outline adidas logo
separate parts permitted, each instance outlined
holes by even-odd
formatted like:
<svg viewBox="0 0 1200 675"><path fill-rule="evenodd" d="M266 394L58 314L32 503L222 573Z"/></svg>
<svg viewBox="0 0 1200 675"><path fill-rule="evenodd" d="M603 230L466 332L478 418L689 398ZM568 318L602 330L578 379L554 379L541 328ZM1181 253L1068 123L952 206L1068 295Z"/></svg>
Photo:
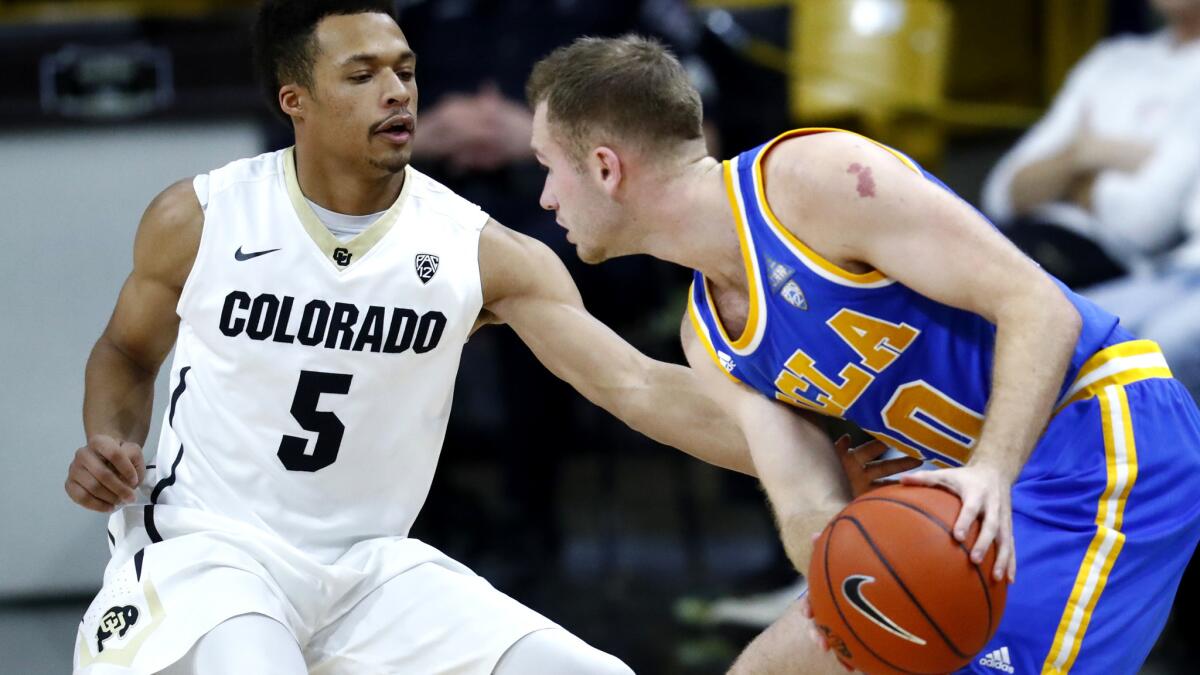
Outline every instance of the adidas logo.
<svg viewBox="0 0 1200 675"><path fill-rule="evenodd" d="M978 663L983 666L1000 671L1011 674L1015 672L1009 656L1009 651L1007 647L1003 647L986 655L980 659Z"/></svg>

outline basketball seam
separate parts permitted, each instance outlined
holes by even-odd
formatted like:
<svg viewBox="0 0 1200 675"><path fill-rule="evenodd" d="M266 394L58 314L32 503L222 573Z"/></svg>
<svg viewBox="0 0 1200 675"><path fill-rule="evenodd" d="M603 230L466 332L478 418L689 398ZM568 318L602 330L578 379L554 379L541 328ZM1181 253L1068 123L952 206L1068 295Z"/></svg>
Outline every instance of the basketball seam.
<svg viewBox="0 0 1200 675"><path fill-rule="evenodd" d="M951 535L952 541L969 557L970 553L966 548L965 544L954 539L950 527L937 518L912 504L896 499L884 497L872 497L868 496L858 501L881 501L903 506L920 514ZM989 588L978 565L972 564L973 569L980 583L988 609L987 614L988 632L990 635L994 628L992 621L993 604L991 600Z"/></svg>
<svg viewBox="0 0 1200 675"><path fill-rule="evenodd" d="M841 619L843 624L856 640L860 644L875 658L889 667L907 675L926 675L917 671L909 671L897 666L881 656L874 650L858 635L842 610L830 576L829 556L833 535L833 529L839 521L844 520L852 522L862 530L861 525L851 517L839 516L830 524L830 530L824 551L825 563L825 572L827 591L835 609ZM868 542L874 549L874 543ZM927 675L936 675L931 673Z"/></svg>
<svg viewBox="0 0 1200 675"><path fill-rule="evenodd" d="M949 638L934 619L928 613L902 580L899 575L870 536L866 529L857 518L849 516L842 517L853 523L857 528L896 582L951 650L961 658L970 658L972 654L964 654Z"/></svg>

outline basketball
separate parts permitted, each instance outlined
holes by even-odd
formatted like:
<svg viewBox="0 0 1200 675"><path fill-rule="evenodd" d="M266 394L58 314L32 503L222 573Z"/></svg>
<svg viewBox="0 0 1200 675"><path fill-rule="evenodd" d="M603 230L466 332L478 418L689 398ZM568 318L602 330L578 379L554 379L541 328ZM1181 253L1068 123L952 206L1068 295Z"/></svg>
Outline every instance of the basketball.
<svg viewBox="0 0 1200 675"><path fill-rule="evenodd" d="M974 522L963 544L956 541L951 533L961 502L955 494L936 488L893 485L874 490L853 501L826 526L816 543L810 568L810 601L816 625L840 660L857 670L873 675L908 673L950 673L968 664L985 646L998 627L1005 605L1007 582L993 580L991 573L997 552L994 544L980 566L968 558L981 524Z"/></svg>

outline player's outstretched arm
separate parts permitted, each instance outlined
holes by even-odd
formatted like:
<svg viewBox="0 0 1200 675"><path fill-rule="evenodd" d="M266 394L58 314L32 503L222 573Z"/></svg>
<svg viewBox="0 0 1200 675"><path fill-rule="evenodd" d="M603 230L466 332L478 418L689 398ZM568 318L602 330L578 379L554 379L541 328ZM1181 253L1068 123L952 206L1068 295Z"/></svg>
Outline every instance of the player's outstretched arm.
<svg viewBox="0 0 1200 675"><path fill-rule="evenodd" d="M177 182L156 197L144 213L135 239L133 269L122 288L109 323L91 351L86 367L83 418L87 444L76 451L64 486L71 499L88 509L105 512L134 499L134 489L145 474L141 449L150 425L155 378L159 367L173 345L178 327L176 305L198 249L204 214L189 180Z"/></svg>
<svg viewBox="0 0 1200 675"><path fill-rule="evenodd" d="M681 335L687 359L712 398L721 401L745 434L758 475L774 511L786 552L798 571L807 573L813 545L813 535L821 531L830 519L848 503L851 497L850 486L833 445L823 431L797 411L765 397L730 377L713 362L685 317Z"/></svg>
<svg viewBox="0 0 1200 675"><path fill-rule="evenodd" d="M484 291L484 308L497 322L509 324L545 367L589 399L643 434L713 464L752 475L754 470L744 438L735 423L701 391L694 373L687 367L660 362L644 355L587 312L575 284L559 258L546 245L491 221L481 234L480 265Z"/></svg>
<svg viewBox="0 0 1200 675"><path fill-rule="evenodd" d="M972 555L978 562L994 539L999 544L994 574L1015 576L1011 529L1011 488L1047 422L1080 331L1081 317L1056 283L993 228L975 209L914 171L887 150L848 134L822 134L778 150L786 153L773 160L767 181L768 198L785 224L806 223L802 238L819 244L818 250L838 251L843 264L868 264L930 299L981 315L996 326L993 384L981 434L968 466L905 477L906 482L942 485L958 493L965 502L954 531L961 537L977 516L984 521Z"/></svg>

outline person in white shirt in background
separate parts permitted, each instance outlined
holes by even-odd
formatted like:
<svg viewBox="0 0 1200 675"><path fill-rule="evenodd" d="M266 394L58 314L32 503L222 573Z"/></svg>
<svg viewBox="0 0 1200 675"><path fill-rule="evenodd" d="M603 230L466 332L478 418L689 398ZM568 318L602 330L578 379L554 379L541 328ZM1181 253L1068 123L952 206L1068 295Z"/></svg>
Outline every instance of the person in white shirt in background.
<svg viewBox="0 0 1200 675"><path fill-rule="evenodd" d="M1183 242L1161 258L1153 268L1088 289L1085 293L1091 299L1119 316L1123 325L1139 336L1159 343L1176 378L1186 385L1196 400L1200 402L1200 181L1197 181L1183 217ZM1192 149L1200 157L1200 146Z"/></svg>
<svg viewBox="0 0 1200 675"><path fill-rule="evenodd" d="M1153 267L1153 260L1179 239L1181 214L1188 195L1200 176L1200 0L1151 0L1168 25L1160 32L1146 36L1121 36L1100 42L1073 70L1049 111L995 167L984 185L983 210L1030 256L1074 289Z"/></svg>

